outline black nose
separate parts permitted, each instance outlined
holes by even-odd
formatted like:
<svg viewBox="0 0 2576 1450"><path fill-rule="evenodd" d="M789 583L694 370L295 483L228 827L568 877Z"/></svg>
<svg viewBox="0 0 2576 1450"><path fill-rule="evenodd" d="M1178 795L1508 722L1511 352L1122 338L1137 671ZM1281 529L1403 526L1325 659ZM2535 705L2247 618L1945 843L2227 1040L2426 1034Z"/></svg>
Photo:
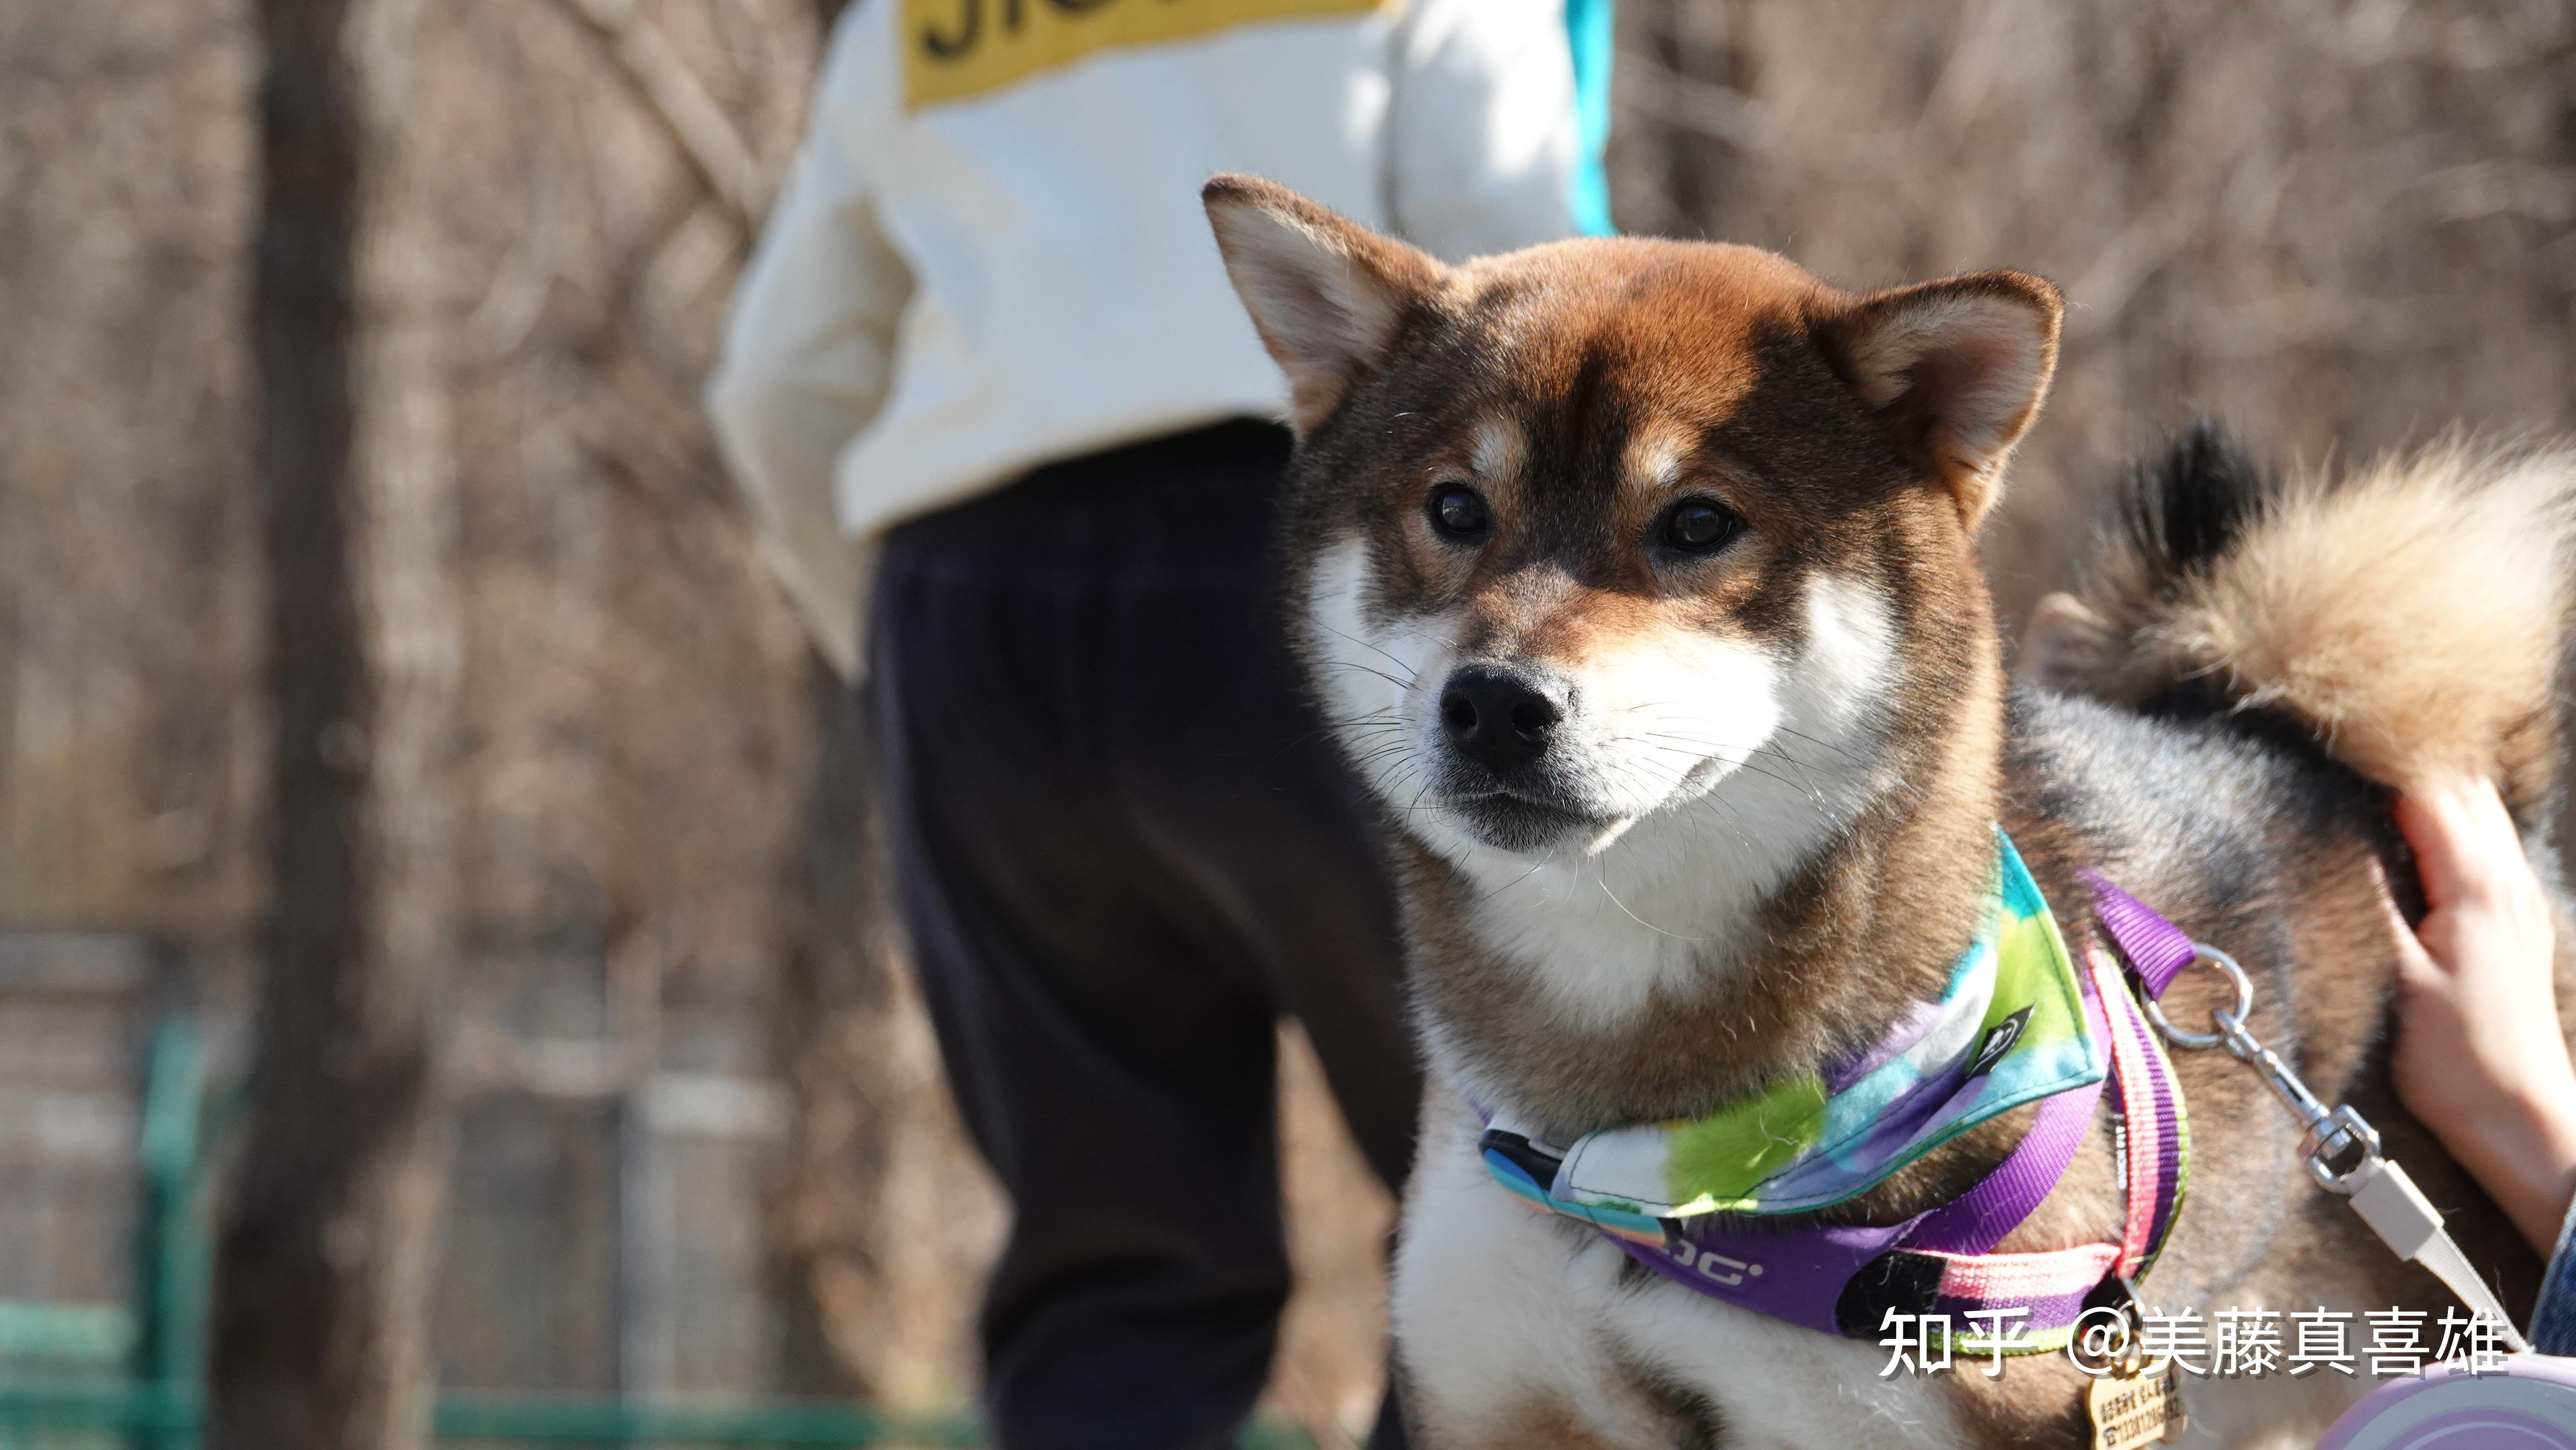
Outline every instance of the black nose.
<svg viewBox="0 0 2576 1450"><path fill-rule="evenodd" d="M1498 772L1527 764L1544 753L1562 716L1561 708L1528 677L1490 666L1473 665L1461 668L1449 678L1440 700L1442 722L1449 743L1460 753Z"/></svg>

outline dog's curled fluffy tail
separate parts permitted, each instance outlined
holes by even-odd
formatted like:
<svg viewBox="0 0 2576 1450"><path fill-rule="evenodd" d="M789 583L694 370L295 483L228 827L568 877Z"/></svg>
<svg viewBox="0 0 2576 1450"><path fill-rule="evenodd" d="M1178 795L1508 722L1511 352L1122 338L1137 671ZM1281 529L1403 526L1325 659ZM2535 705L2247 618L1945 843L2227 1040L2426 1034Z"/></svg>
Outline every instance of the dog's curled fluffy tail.
<svg viewBox="0 0 2576 1450"><path fill-rule="evenodd" d="M2024 673L2053 688L2156 712L2260 709L2296 720L2362 776L2398 789L2438 771L2464 770L2495 777L2519 817L2549 810L2554 800L2560 678L2576 549L2576 451L2451 440L2345 472L2275 476L2255 466L2214 426L2203 422L2133 473L2114 504L2079 592L2041 601L2024 654Z"/></svg>

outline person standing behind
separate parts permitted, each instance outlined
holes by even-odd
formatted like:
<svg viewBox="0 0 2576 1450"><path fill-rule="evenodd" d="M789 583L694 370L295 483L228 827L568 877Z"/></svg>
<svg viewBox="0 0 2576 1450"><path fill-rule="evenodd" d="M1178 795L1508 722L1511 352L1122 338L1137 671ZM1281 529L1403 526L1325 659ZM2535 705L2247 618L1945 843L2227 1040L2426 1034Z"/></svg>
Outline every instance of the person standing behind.
<svg viewBox="0 0 2576 1450"><path fill-rule="evenodd" d="M1269 533L1288 444L1283 383L1237 306L1199 204L1200 184L1222 170L1263 174L1451 261L1609 228L1598 155L1607 127L1609 0L860 0L835 27L801 157L741 285L708 401L721 445L761 524L766 552L827 658L871 679L897 898L960 1110L1016 1210L981 1316L988 1422L1003 1449L1208 1447L1230 1442L1263 1385L1288 1284L1276 1171L1274 1029L1283 1012L1300 1018L1370 1166L1393 1189L1408 1171L1418 1079L1402 1014L1395 910L1360 797L1300 694L1277 621Z"/></svg>

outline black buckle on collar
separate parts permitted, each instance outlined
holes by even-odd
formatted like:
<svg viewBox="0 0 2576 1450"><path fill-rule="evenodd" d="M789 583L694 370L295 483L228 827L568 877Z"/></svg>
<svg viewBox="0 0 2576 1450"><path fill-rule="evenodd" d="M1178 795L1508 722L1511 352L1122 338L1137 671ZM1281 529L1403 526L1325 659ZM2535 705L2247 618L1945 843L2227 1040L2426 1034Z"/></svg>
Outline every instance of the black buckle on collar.
<svg viewBox="0 0 2576 1450"><path fill-rule="evenodd" d="M1479 1139L1480 1152L1498 1154L1528 1174L1543 1190L1551 1186L1562 1160L1538 1150L1524 1135L1488 1127Z"/></svg>
<svg viewBox="0 0 2576 1450"><path fill-rule="evenodd" d="M1892 1248L1862 1266L1842 1289L1834 1310L1837 1329L1847 1338L1874 1339L1884 1332L1886 1314L1918 1315L1932 1313L1938 1301L1940 1286L1947 1266L1944 1260L1928 1255Z"/></svg>

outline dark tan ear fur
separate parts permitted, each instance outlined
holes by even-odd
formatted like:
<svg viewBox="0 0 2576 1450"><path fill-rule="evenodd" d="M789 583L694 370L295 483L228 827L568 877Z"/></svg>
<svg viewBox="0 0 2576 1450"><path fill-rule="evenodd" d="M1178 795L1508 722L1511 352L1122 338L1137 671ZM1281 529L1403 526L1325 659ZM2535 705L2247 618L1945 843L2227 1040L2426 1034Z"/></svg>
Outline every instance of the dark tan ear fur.
<svg viewBox="0 0 2576 1450"><path fill-rule="evenodd" d="M1995 271L1896 288L1868 296L1825 329L1855 390L1891 431L1955 497L1965 522L1973 528L1997 500L2008 455L2037 415L2055 366L2063 304L2057 289L2042 278L2019 272Z"/></svg>
<svg viewBox="0 0 2576 1450"><path fill-rule="evenodd" d="M1438 284L1441 265L1415 248L1371 232L1286 188L1256 177L1228 174L1210 179L1201 194L1228 272L1265 345L1291 384L1293 423L1301 436L1312 431L1368 372L1408 312Z"/></svg>

